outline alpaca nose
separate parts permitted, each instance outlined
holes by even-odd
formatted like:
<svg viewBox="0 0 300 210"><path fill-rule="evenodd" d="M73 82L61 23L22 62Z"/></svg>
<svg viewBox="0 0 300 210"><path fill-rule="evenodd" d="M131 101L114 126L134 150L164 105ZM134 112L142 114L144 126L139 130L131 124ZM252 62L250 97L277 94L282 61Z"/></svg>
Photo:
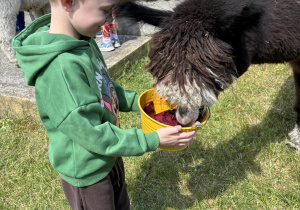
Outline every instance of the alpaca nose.
<svg viewBox="0 0 300 210"><path fill-rule="evenodd" d="M189 108L185 108L179 107L176 112L175 115L177 120L181 125L188 126L192 126L197 119L199 115L199 111L198 109L192 110L187 109Z"/></svg>
<svg viewBox="0 0 300 210"><path fill-rule="evenodd" d="M187 110L189 109L180 107L178 108L179 110L180 115L183 115L187 113L189 111Z"/></svg>

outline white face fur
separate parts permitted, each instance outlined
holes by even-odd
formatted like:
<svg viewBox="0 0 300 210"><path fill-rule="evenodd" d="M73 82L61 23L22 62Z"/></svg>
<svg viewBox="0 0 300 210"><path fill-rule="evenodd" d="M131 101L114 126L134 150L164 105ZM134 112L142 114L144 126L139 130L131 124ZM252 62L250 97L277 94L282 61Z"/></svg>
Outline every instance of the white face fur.
<svg viewBox="0 0 300 210"><path fill-rule="evenodd" d="M183 125L187 125L190 126L195 122L199 115L199 109L212 106L217 100L217 97L213 90L207 88L204 83L200 88L194 80L191 85L188 78L186 78L187 83L185 86L185 90L187 91L188 95L183 92L180 88L178 84L170 83L169 82L166 86L163 81L157 84L155 80L154 82L156 91L161 95L171 104L177 104L176 118L179 123ZM231 84L221 84L225 87L227 87Z"/></svg>

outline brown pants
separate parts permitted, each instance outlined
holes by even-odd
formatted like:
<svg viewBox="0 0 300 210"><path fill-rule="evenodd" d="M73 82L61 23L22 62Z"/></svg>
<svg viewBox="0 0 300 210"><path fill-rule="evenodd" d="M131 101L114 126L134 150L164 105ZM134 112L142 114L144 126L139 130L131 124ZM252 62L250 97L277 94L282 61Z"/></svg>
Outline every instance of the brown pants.
<svg viewBox="0 0 300 210"><path fill-rule="evenodd" d="M73 210L130 210L130 203L126 188L124 166L122 158L117 158L116 162L113 167L109 175L100 181L90 186L84 187L75 187L71 185L65 181L61 179L61 184L69 204Z"/></svg>

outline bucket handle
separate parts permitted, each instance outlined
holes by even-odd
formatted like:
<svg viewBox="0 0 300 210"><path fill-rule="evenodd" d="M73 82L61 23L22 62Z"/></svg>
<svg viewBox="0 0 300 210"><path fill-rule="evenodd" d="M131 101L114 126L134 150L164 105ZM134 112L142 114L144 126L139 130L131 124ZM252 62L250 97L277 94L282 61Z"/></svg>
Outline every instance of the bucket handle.
<svg viewBox="0 0 300 210"><path fill-rule="evenodd" d="M210 109L211 108L207 107L208 111L208 116L207 120L206 120L202 123L201 123L198 121L197 121L192 125L192 129L198 129L206 125L206 124L210 118L211 112L210 114Z"/></svg>

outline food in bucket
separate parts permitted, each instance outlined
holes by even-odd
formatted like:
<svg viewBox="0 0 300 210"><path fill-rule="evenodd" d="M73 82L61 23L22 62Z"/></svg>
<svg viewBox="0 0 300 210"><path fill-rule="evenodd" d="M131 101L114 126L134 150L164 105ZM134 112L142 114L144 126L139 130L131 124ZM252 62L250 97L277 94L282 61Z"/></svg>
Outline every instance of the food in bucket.
<svg viewBox="0 0 300 210"><path fill-rule="evenodd" d="M171 110L167 110L159 113L157 114L155 114L155 111L153 102L149 102L149 103L144 109L145 113L157 121L167 125L173 126L180 125L178 121L176 120L175 113L176 110L175 109Z"/></svg>
<svg viewBox="0 0 300 210"><path fill-rule="evenodd" d="M142 131L145 133L153 132L160 128L165 127L170 127L178 123L175 116L176 109L176 105L169 105L167 101L156 93L154 88L152 88L143 92L139 97L138 101L138 105L141 111L141 115ZM200 118L190 127L182 127L181 132L187 132L197 130L206 124L210 116L209 108L204 108L203 106L203 111L200 111ZM159 147L161 149L169 151L177 151L182 150L187 147L187 145L183 148ZM155 120L155 115L158 115L157 118ZM167 117L171 114L171 118ZM158 122L162 120L164 122ZM158 116L163 116L159 118ZM157 114L163 113L160 115Z"/></svg>
<svg viewBox="0 0 300 210"><path fill-rule="evenodd" d="M178 122L176 118L176 104L174 104L170 105L168 101L165 100L163 96L160 96L153 88L152 100L147 102L146 105L143 109L146 114L153 119L157 121L166 125L173 126L180 125L183 127L189 127L193 125L193 123L190 124L192 125L184 125ZM202 114L204 114L206 110L207 109L204 109ZM199 115L202 116L204 115Z"/></svg>

